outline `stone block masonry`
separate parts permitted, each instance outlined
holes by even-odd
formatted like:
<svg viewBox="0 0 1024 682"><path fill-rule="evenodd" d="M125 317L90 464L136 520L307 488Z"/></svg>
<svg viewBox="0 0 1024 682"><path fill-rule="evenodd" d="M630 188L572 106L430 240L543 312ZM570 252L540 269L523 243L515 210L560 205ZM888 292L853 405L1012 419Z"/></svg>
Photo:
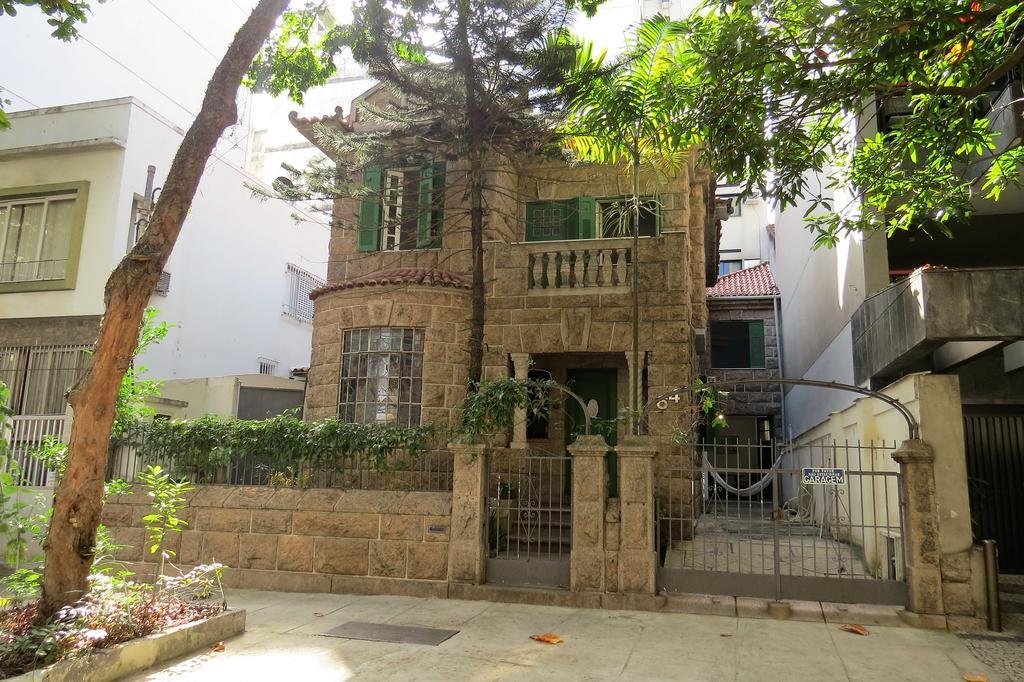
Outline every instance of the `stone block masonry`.
<svg viewBox="0 0 1024 682"><path fill-rule="evenodd" d="M445 584L448 578L448 551L452 505L452 493L318 489L303 490L215 485L198 487L188 495L188 505L180 516L189 523L185 532L170 534L166 547L178 553L174 563L186 566L219 561L235 570L227 572L228 584L263 589L307 591L375 591L379 579L420 584L419 593L431 593L427 581ZM149 498L138 491L112 499L105 505L103 517L114 542L126 546L115 555L118 560L141 563L140 574L152 569L156 560L147 550L142 518L148 511Z"/></svg>

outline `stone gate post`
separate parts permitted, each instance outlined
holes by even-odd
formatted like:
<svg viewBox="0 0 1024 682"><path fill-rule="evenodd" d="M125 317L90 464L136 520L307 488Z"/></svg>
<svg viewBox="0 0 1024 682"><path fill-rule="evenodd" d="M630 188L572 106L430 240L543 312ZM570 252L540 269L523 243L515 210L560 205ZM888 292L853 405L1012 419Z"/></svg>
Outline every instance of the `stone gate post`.
<svg viewBox="0 0 1024 682"><path fill-rule="evenodd" d="M450 582L480 584L485 581L486 553L486 479L487 475L485 445L466 445L453 443L448 446L453 455L453 489L450 531L448 576Z"/></svg>
<svg viewBox="0 0 1024 682"><path fill-rule="evenodd" d="M570 587L573 592L605 592L605 512L607 488L607 474L605 456L609 448L603 436L599 435L578 436L567 449L572 458L572 544L570 558Z"/></svg>
<svg viewBox="0 0 1024 682"><path fill-rule="evenodd" d="M906 572L909 596L909 611L920 614L944 614L941 567L941 545L939 535L939 522L934 469L934 455L930 446L920 439L910 439L902 442L892 457L900 466L900 490L902 499Z"/></svg>
<svg viewBox="0 0 1024 682"><path fill-rule="evenodd" d="M619 559L619 591L625 593L656 594L656 580L657 551L654 528L654 461L657 449L651 437L631 436L615 448L619 464L619 489L621 512Z"/></svg>

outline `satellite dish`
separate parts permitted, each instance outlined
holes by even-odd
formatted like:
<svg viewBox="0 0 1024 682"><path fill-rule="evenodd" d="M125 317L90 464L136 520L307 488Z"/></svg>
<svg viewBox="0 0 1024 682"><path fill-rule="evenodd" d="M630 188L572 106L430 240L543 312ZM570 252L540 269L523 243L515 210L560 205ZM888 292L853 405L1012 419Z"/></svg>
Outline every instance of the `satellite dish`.
<svg viewBox="0 0 1024 682"><path fill-rule="evenodd" d="M591 418L597 417L599 412L599 404L596 399L592 399L587 402L586 411L587 415Z"/></svg>

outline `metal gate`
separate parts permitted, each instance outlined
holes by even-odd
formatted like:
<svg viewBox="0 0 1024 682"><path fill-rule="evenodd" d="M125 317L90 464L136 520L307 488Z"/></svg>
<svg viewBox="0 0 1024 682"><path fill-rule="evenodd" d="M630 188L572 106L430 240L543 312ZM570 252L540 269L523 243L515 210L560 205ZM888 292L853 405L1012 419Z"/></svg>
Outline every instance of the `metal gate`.
<svg viewBox="0 0 1024 682"><path fill-rule="evenodd" d="M1021 541L1021 526L1024 522L1024 446L1024 416L1018 407L1016 412L996 412L990 408L985 413L965 414L965 441L971 513L975 536L980 539L992 538L998 542L999 569L1004 572L1024 573L1024 545Z"/></svg>
<svg viewBox="0 0 1024 682"><path fill-rule="evenodd" d="M542 586L568 588L572 529L571 482L570 457L565 454L500 450L488 455L487 520L488 556L486 574L488 583Z"/></svg>
<svg viewBox="0 0 1024 682"><path fill-rule="evenodd" d="M890 457L897 443L842 443L831 441L805 445L741 444L732 438L699 443L694 454L679 452L660 473L658 503L659 588L674 591L754 597L905 605L904 552L897 464Z"/></svg>

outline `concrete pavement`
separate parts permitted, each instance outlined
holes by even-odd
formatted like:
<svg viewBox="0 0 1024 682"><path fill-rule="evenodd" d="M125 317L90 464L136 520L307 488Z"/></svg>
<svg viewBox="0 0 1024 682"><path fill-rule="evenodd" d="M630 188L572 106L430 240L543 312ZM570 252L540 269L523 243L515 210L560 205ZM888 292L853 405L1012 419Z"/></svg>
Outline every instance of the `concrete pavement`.
<svg viewBox="0 0 1024 682"><path fill-rule="evenodd" d="M228 593L231 606L248 610L247 633L226 642L224 652L201 652L132 677L133 681L212 680L311 682L322 680L576 680L914 680L962 682L964 673L987 673L992 682L1007 679L977 660L957 637L947 632L872 626L868 637L842 632L836 624L681 614L599 610L391 596L276 593L238 590ZM437 647L337 639L318 635L349 620L457 629L462 632ZM566 639L560 646L532 642L528 636L552 631Z"/></svg>

